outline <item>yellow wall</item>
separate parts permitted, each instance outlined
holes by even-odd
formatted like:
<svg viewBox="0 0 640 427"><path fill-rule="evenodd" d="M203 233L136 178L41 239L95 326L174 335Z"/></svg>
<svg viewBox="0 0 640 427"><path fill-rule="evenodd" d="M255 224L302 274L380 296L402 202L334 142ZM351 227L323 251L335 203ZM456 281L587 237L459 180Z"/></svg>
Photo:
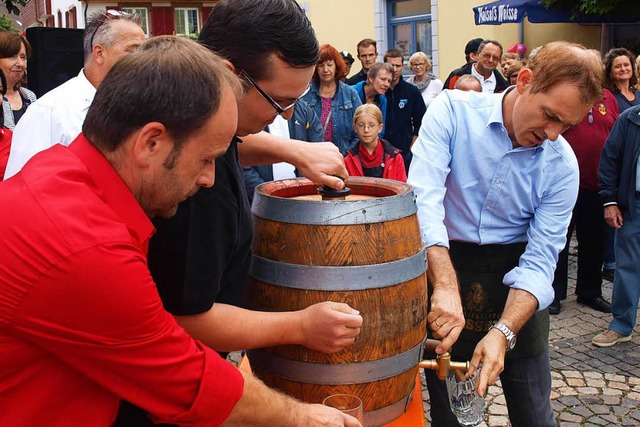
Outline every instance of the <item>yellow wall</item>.
<svg viewBox="0 0 640 427"><path fill-rule="evenodd" d="M375 39L374 8L373 0L297 0L302 6L308 10L308 15L320 44L329 43L340 51L345 50L349 51L355 59L350 75L354 74L360 70L360 63L356 57L356 46L359 41L365 38Z"/></svg>

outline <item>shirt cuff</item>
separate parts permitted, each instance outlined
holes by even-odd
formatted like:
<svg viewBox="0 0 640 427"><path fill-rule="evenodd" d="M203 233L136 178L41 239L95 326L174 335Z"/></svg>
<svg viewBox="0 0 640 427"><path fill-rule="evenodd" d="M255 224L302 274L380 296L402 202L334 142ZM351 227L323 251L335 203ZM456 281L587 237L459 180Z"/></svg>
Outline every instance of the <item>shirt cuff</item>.
<svg viewBox="0 0 640 427"><path fill-rule="evenodd" d="M197 346L204 351L204 372L198 393L191 408L185 413L178 415L173 422L184 420L206 420L208 425L220 425L226 420L242 396L244 385L244 379L238 369L230 363L220 357L220 355L196 340ZM193 425L201 425L198 421Z"/></svg>
<svg viewBox="0 0 640 427"><path fill-rule="evenodd" d="M534 296L538 302L538 306L537 311L545 310L553 301L554 297L554 291L547 276L539 272L523 268L518 266L513 269L506 274L503 279L503 283L508 286L515 289L520 289L528 292ZM550 283L545 286L544 283Z"/></svg>

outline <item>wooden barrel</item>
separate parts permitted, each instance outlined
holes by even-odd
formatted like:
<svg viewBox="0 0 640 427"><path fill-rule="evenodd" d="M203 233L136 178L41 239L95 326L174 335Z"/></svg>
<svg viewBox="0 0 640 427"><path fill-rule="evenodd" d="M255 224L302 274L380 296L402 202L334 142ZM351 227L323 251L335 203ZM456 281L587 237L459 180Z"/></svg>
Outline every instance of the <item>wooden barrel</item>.
<svg viewBox="0 0 640 427"><path fill-rule="evenodd" d="M328 395L342 393L356 395L362 399L365 412L365 426L377 426L390 422L404 413L410 401L426 332L426 309L427 295L425 254L416 214L417 209L411 185L391 180L353 177L346 182L353 194L344 200L322 200L317 194L317 185L305 179L292 179L266 183L257 187L252 208L255 230L252 267L248 295L250 308L265 311L286 311L303 309L313 304L327 300L346 303L360 311L363 318L363 326L355 344L337 353L325 354L297 345L278 346L248 352L253 372L268 385L306 402L319 403Z"/></svg>

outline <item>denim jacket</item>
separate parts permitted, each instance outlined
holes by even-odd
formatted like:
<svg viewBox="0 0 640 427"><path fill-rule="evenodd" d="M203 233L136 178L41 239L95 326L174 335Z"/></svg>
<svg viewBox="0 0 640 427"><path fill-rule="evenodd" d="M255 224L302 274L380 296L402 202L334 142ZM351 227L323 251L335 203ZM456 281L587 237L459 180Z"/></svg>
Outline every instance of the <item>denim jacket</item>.
<svg viewBox="0 0 640 427"><path fill-rule="evenodd" d="M332 113L331 119L333 126L333 142L339 149L343 157L349 149L357 142L357 136L353 128L353 118L356 108L362 104L359 96L353 88L341 82L337 82L338 86L335 94L331 101ZM319 82L314 82L307 93L302 98L311 108L321 120L322 114L322 102L319 93ZM321 123L323 127L325 123Z"/></svg>

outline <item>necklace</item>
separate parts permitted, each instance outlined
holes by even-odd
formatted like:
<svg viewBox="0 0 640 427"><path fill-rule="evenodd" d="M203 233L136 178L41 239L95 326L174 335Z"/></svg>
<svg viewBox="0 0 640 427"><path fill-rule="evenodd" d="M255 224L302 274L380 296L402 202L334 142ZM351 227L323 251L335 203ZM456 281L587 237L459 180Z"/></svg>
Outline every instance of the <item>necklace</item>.
<svg viewBox="0 0 640 427"><path fill-rule="evenodd" d="M336 87L335 86L331 88L331 89L323 91L322 87L319 88L319 93L321 97L328 98L332 98L334 95L336 91Z"/></svg>

